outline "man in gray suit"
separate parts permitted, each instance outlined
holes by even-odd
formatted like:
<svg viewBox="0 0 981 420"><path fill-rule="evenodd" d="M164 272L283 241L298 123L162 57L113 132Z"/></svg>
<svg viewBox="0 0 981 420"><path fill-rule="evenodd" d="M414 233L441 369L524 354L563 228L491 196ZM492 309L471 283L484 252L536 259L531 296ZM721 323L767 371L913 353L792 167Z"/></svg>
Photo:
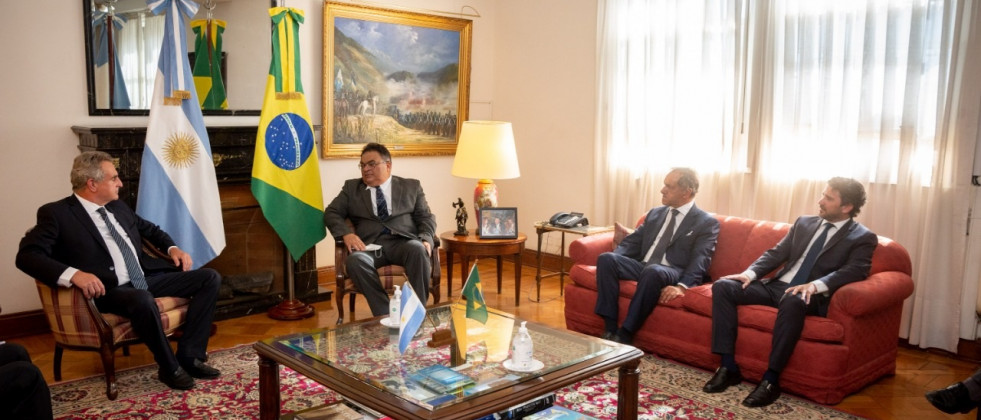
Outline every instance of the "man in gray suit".
<svg viewBox="0 0 981 420"><path fill-rule="evenodd" d="M366 298L374 316L388 314L389 298L377 274L378 267L394 264L403 266L410 283L422 302L427 302L432 269L429 257L433 248L436 224L419 181L391 175L392 162L389 150L383 144L369 143L362 150L359 166L362 176L345 182L340 192L326 208L324 214L324 222L334 238L341 238L351 254L346 261L346 270L354 283ZM365 244L378 245L381 249L369 250Z"/></svg>

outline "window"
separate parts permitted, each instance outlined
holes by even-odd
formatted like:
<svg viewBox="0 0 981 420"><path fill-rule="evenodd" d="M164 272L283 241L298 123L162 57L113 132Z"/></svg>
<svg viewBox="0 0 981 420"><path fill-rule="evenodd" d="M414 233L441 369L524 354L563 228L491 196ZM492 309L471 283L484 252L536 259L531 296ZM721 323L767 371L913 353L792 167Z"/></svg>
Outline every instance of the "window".
<svg viewBox="0 0 981 420"><path fill-rule="evenodd" d="M924 186L931 183L937 155L935 146L939 108L944 105L951 32L946 23L953 15L943 0L771 0L767 1L607 0L601 7L601 96L607 99L599 126L606 129L609 172L628 172L634 176L673 166L692 166L704 173L754 172L770 182L787 182L799 179L825 180L838 174L870 182L893 183L909 178Z"/></svg>

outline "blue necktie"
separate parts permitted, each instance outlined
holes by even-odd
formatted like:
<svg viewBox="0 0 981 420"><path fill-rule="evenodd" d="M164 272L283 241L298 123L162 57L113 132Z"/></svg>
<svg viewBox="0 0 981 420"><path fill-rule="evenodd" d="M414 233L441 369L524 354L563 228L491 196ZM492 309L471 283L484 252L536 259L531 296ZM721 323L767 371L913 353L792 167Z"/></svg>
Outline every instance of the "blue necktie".
<svg viewBox="0 0 981 420"><path fill-rule="evenodd" d="M105 207L101 207L96 210L100 215L107 226L111 236L122 254L124 262L130 278L131 282L135 288L144 290L148 289L142 269L137 259L129 245L126 241L116 229L108 217Z"/></svg>
<svg viewBox="0 0 981 420"><path fill-rule="evenodd" d="M387 219L389 216L387 202L381 187L380 186L375 188L376 196L377 214L380 219L383 220Z"/></svg>
<svg viewBox="0 0 981 420"><path fill-rule="evenodd" d="M380 186L375 188L376 196L376 206L377 214L380 219L384 221L389 217L389 213L387 203L382 189ZM382 231L383 234L387 234L391 232L388 227L384 227Z"/></svg>
<svg viewBox="0 0 981 420"><path fill-rule="evenodd" d="M676 216L680 211L677 209L672 209L669 221L660 239L655 246L651 257L647 262L658 264L662 261L664 255L674 233L675 227Z"/></svg>
<svg viewBox="0 0 981 420"><path fill-rule="evenodd" d="M830 229L833 225L829 223L824 223L824 229L810 247L799 269L790 283L790 287L802 284L806 282L820 252L826 242L827 234Z"/></svg>

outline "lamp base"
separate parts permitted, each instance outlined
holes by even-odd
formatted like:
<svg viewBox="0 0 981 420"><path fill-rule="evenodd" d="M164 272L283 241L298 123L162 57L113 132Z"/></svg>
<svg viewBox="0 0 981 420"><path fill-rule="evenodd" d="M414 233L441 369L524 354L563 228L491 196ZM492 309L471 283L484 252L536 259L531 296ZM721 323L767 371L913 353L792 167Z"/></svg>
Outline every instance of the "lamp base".
<svg viewBox="0 0 981 420"><path fill-rule="evenodd" d="M489 208L496 207L498 202L498 194L496 186L491 179L480 179L474 191L474 207L477 220L477 226L476 233L479 237L482 224L480 212L480 208Z"/></svg>
<svg viewBox="0 0 981 420"><path fill-rule="evenodd" d="M492 207L496 207L498 202L498 194L496 186L491 179L480 179L474 191L474 203L475 211L479 213L480 208Z"/></svg>

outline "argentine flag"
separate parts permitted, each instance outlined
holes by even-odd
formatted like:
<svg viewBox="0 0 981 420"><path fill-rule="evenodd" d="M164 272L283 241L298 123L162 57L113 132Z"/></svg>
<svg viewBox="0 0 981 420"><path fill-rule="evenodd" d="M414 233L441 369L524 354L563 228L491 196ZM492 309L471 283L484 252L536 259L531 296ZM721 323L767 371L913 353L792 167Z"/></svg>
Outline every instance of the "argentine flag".
<svg viewBox="0 0 981 420"><path fill-rule="evenodd" d="M414 336L420 327L426 316L426 308L412 288L408 281L402 285L402 297L400 312L401 315L399 329L399 348L400 354L404 354Z"/></svg>
<svg viewBox="0 0 981 420"><path fill-rule="evenodd" d="M197 12L198 4L190 0L148 0L148 6L154 14L166 13L164 35L150 109L145 147L142 160L138 199L136 212L142 217L158 225L172 237L180 248L192 256L194 268L199 268L216 257L226 247L221 208L211 148L194 86L186 49L186 20Z"/></svg>

